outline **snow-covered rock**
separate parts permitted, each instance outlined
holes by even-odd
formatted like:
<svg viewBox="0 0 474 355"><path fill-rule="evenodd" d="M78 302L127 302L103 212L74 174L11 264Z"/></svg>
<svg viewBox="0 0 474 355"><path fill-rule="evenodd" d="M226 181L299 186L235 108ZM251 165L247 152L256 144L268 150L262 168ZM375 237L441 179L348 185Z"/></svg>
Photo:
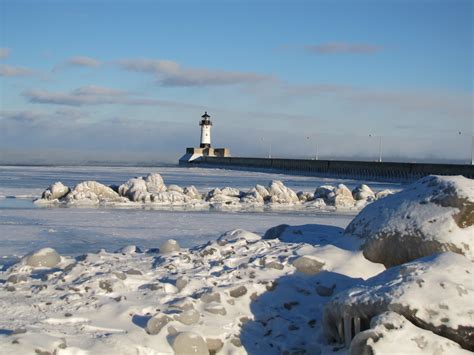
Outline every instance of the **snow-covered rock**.
<svg viewBox="0 0 474 355"><path fill-rule="evenodd" d="M301 202L305 202L312 201L314 198L314 194L310 192L299 191L297 194L298 198Z"/></svg>
<svg viewBox="0 0 474 355"><path fill-rule="evenodd" d="M374 262L382 263L387 267L401 264L428 255L444 251L451 251L462 254L474 262L474 180L458 176L445 177L437 176L428 176L416 182L400 192L376 201L365 207L347 227L344 233L357 236L365 240L363 247L364 256Z"/></svg>
<svg viewBox="0 0 474 355"><path fill-rule="evenodd" d="M254 187L247 192L242 194L240 201L242 203L258 205L260 205L264 203L264 199L262 195L258 192L258 190Z"/></svg>
<svg viewBox="0 0 474 355"><path fill-rule="evenodd" d="M51 268L56 267L61 260L60 256L54 249L50 248L43 248L25 256L22 261L25 265L33 267L38 267Z"/></svg>
<svg viewBox="0 0 474 355"><path fill-rule="evenodd" d="M60 182L59 181L50 185L42 194L41 199L44 199L49 201L62 199L64 197L71 191L70 188L64 185Z"/></svg>
<svg viewBox="0 0 474 355"><path fill-rule="evenodd" d="M143 202L151 200L151 194L157 194L166 191L166 186L160 174L156 173L152 173L154 174L149 174L145 177L139 177L130 179L125 183L119 186L118 191L120 195L126 197L132 201L141 201Z"/></svg>
<svg viewBox="0 0 474 355"><path fill-rule="evenodd" d="M471 354L471 352L463 349L455 342L415 326L404 317L394 312L389 311L375 317L370 322L370 329L357 334L351 342L349 352L350 355L370 354L415 354L419 353L428 354L450 355L459 354Z"/></svg>
<svg viewBox="0 0 474 355"><path fill-rule="evenodd" d="M270 196L269 200L271 203L282 204L291 204L298 203L299 201L297 194L291 189L284 185L282 181L274 180L269 184L268 191Z"/></svg>
<svg viewBox="0 0 474 355"><path fill-rule="evenodd" d="M78 184L70 193L66 195L65 199L68 204L80 203L81 202L97 203L110 202L119 202L123 201L119 194L109 187L95 181L86 181Z"/></svg>
<svg viewBox="0 0 474 355"><path fill-rule="evenodd" d="M469 350L474 350L474 305L472 301L474 294L473 271L473 263L463 256L449 252L426 257L410 263L388 269L360 286L346 290L334 296L324 309L323 326L328 339L342 343L347 341L348 334L367 329L372 318L386 311L392 311L402 315L417 326L454 341ZM352 324L358 329L352 329Z"/></svg>
<svg viewBox="0 0 474 355"><path fill-rule="evenodd" d="M358 201L361 200L368 200L373 199L375 198L375 194L370 187L365 184L361 184L352 190L352 195L354 199Z"/></svg>
<svg viewBox="0 0 474 355"><path fill-rule="evenodd" d="M177 192L181 194L185 193L184 192L183 188L180 187L180 186L173 184L169 185L168 184L167 191L170 192Z"/></svg>
<svg viewBox="0 0 474 355"><path fill-rule="evenodd" d="M166 254L175 252L180 250L180 246L177 241L173 239L170 239L161 244L161 245L159 249L161 254Z"/></svg>
<svg viewBox="0 0 474 355"><path fill-rule="evenodd" d="M339 184L326 198L328 204L336 207L337 208L350 208L354 207L355 201L350 190L343 184Z"/></svg>
<svg viewBox="0 0 474 355"><path fill-rule="evenodd" d="M172 204L183 204L191 202L192 198L180 192L171 190L172 191L165 191L163 192L150 194L150 201L155 203Z"/></svg>
<svg viewBox="0 0 474 355"><path fill-rule="evenodd" d="M192 199L201 200L202 198L202 196L194 185L190 185L192 186L185 187L183 190L183 193L188 196Z"/></svg>
<svg viewBox="0 0 474 355"><path fill-rule="evenodd" d="M320 198L326 201L333 192L335 189L335 187L330 185L324 185L317 187L314 193L314 198Z"/></svg>

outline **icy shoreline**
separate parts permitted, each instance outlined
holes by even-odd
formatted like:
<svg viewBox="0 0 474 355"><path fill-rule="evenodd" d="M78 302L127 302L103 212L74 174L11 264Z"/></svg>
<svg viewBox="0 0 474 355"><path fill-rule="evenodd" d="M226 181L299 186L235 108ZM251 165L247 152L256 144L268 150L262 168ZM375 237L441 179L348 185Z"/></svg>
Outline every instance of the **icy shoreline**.
<svg viewBox="0 0 474 355"><path fill-rule="evenodd" d="M19 262L0 272L0 313L0 348L7 353L76 354L108 354L217 353L230 354L259 353L272 354L313 353L317 354L406 353L465 354L474 349L473 265L472 261L474 217L474 182L461 177L441 177L432 176L420 180L398 193L376 201L365 207L346 229L318 224L299 226L278 225L260 235L239 229L224 233L215 240L189 248L181 248L175 240L166 241L157 248L143 249L130 245L112 253L101 251L74 257L61 256L55 250L46 248L28 254ZM375 255L373 244L378 243Z"/></svg>
<svg viewBox="0 0 474 355"><path fill-rule="evenodd" d="M120 185L107 186L95 181L85 181L78 184L73 188L64 185L60 182L53 183L43 192L41 198L35 200L35 204L42 206L65 206L70 207L93 206L101 206L121 208L140 208L144 206L157 209L207 210L209 209L251 211L285 210L356 211L361 209L367 204L391 194L391 190L385 190L374 192L368 185L360 184L351 191L343 183L336 186L328 185L322 185L309 192L302 191L296 192L278 180L272 180L266 187L258 184L246 192L233 187L213 188L205 193L201 193L193 186L181 187L174 184L166 185L160 174L155 173L142 177L135 177Z"/></svg>

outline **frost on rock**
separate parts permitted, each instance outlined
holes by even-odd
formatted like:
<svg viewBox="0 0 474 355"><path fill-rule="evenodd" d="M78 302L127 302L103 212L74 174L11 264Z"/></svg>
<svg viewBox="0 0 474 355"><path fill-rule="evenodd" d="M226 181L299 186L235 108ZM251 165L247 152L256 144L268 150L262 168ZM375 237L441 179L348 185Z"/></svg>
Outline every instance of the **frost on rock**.
<svg viewBox="0 0 474 355"><path fill-rule="evenodd" d="M336 189L335 189L328 195L327 199L327 203L338 208L349 208L354 207L355 201L350 190L343 184L339 184Z"/></svg>
<svg viewBox="0 0 474 355"><path fill-rule="evenodd" d="M445 177L437 176L428 176L414 183L399 193L388 196L365 207L347 227L345 233L365 239L363 250L364 256L373 262L382 263L387 267L401 264L425 256L444 251L451 251L462 254L474 261L474 193L474 180L458 176Z"/></svg>
<svg viewBox="0 0 474 355"><path fill-rule="evenodd" d="M299 201L297 194L292 190L284 185L282 181L274 180L269 184L268 191L270 196L269 201L276 204L289 204L298 203Z"/></svg>
<svg viewBox="0 0 474 355"><path fill-rule="evenodd" d="M404 317L396 313L389 311L373 318L370 323L370 329L357 334L351 342L349 352L350 355L373 354L383 353L388 354L414 354L419 353L444 355L453 354L471 354L471 352L463 349L457 343L426 330L417 327L411 323Z"/></svg>
<svg viewBox="0 0 474 355"><path fill-rule="evenodd" d="M161 254L166 254L176 252L180 250L180 247L177 241L173 239L170 239L161 244L161 245L159 249Z"/></svg>
<svg viewBox="0 0 474 355"><path fill-rule="evenodd" d="M334 296L324 309L323 324L328 340L348 344L352 334L369 328L370 320L374 317L387 311L392 311L402 315L415 325L449 339L459 344L464 348L474 351L474 322L472 318L474 311L474 304L472 300L474 291L472 262L460 255L450 252L446 252L388 269L380 274L368 280L364 285L347 290Z"/></svg>
<svg viewBox="0 0 474 355"><path fill-rule="evenodd" d="M375 194L370 187L365 184L361 184L352 190L352 195L354 199L358 201L361 200L370 200L375 198Z"/></svg>
<svg viewBox="0 0 474 355"><path fill-rule="evenodd" d="M209 353L208 347L206 341L199 335L195 333L191 332L181 332L174 338L172 346L174 351L176 355L187 355L191 354L198 355L208 355Z"/></svg>
<svg viewBox="0 0 474 355"><path fill-rule="evenodd" d="M50 185L42 194L41 199L48 200L48 201L61 199L64 197L71 191L70 188L64 185L60 182L59 181Z"/></svg>
<svg viewBox="0 0 474 355"><path fill-rule="evenodd" d="M51 268L56 267L61 260L60 256L54 249L50 248L44 248L27 255L23 259L24 264L33 267L40 267Z"/></svg>
<svg viewBox="0 0 474 355"><path fill-rule="evenodd" d="M73 204L79 202L89 202L93 203L112 202L121 202L122 200L118 193L111 188L95 181L87 181L79 183L66 197L67 204Z"/></svg>
<svg viewBox="0 0 474 355"><path fill-rule="evenodd" d="M160 174L155 173L153 174L149 174L145 177L141 177L129 179L127 182L119 186L118 191L120 195L126 197L132 201L141 201L143 202L150 201L151 197L151 194L157 194L166 191L166 186Z"/></svg>

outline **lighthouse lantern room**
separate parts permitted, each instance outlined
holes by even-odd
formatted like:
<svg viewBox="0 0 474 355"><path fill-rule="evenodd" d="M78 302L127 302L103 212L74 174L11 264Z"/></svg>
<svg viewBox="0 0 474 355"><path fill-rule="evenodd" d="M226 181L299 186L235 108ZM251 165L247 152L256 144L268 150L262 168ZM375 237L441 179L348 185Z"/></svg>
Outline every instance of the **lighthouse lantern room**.
<svg viewBox="0 0 474 355"><path fill-rule="evenodd" d="M206 112L200 117L202 118L199 124L201 127L201 131L200 148L210 148L211 146L211 131L212 121L210 120L210 116L208 115L206 110Z"/></svg>

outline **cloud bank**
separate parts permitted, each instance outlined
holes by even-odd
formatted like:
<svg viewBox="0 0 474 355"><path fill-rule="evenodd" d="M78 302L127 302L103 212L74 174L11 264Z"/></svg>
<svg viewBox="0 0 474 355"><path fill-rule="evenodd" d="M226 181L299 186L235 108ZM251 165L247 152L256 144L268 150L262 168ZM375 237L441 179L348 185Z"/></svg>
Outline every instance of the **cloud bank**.
<svg viewBox="0 0 474 355"><path fill-rule="evenodd" d="M119 65L123 68L130 71L148 73L153 74L160 85L172 87L205 86L216 86L246 84L255 84L265 82L269 82L277 80L274 76L247 72L239 72L190 68L183 67L177 62L166 60L137 59L119 61Z"/></svg>
<svg viewBox="0 0 474 355"><path fill-rule="evenodd" d="M35 72L29 68L17 66L4 65L0 65L0 76L7 77L16 77L29 76L35 74Z"/></svg>
<svg viewBox="0 0 474 355"><path fill-rule="evenodd" d="M66 62L67 64L72 66L87 67L99 67L102 63L98 60L90 57L84 56L76 56L69 58Z"/></svg>

